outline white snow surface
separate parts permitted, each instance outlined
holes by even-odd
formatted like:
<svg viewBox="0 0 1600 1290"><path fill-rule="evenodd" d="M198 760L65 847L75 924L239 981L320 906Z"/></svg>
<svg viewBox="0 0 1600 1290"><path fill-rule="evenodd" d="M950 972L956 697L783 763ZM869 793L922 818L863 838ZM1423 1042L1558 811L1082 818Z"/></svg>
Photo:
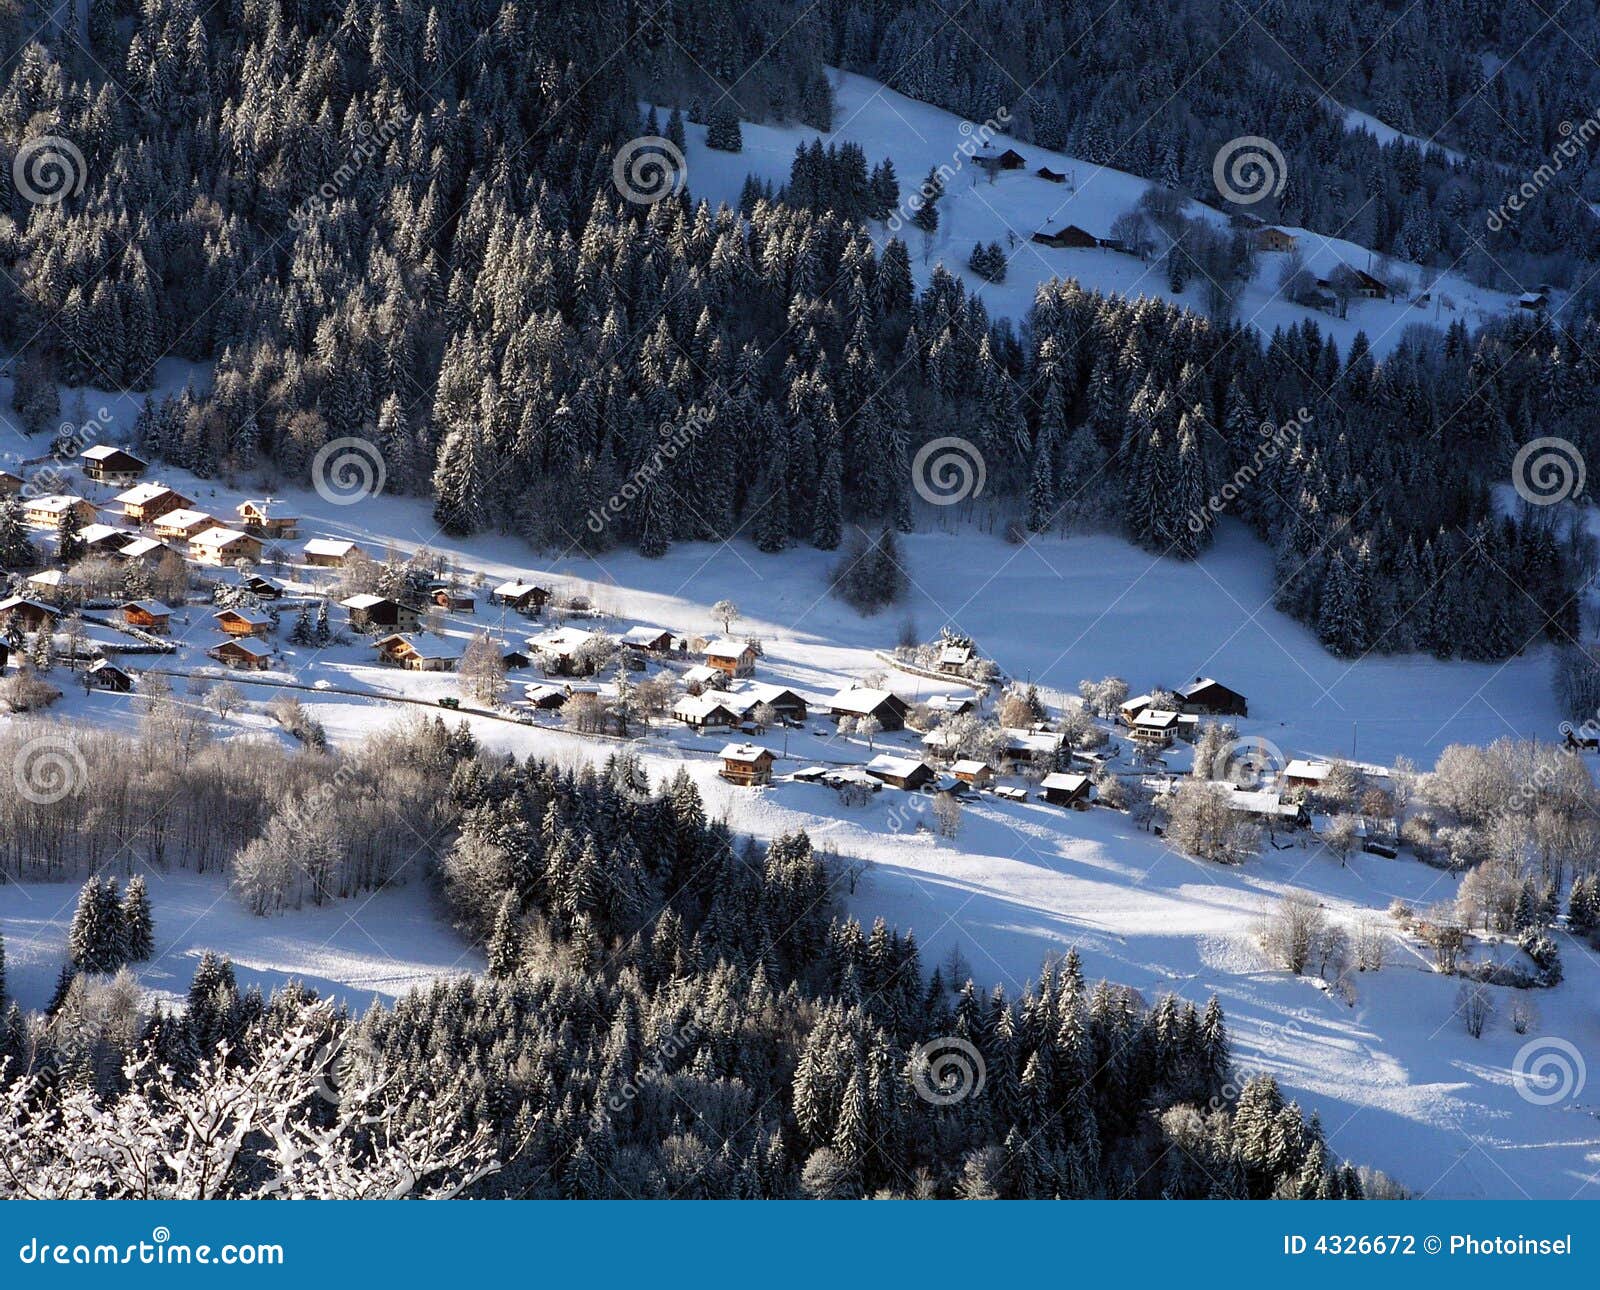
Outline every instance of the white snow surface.
<svg viewBox="0 0 1600 1290"><path fill-rule="evenodd" d="M853 141L863 148L870 166L887 156L894 161L904 203L931 168L954 168L939 206L940 225L925 258L922 235L905 217L897 235L907 242L919 285L940 262L982 297L992 316L1024 318L1039 284L1054 278L1074 278L1086 287L1130 297L1155 296L1204 311L1204 281L1191 281L1181 295L1170 292L1161 264L1106 249L1057 249L1029 242L1036 231L1074 224L1099 237L1109 236L1115 216L1131 208L1151 185L1145 178L1016 140L904 95L859 74L834 70L835 124L823 142ZM1444 327L1459 319L1473 327L1514 310L1514 297L1474 285L1460 275L1391 260L1389 268L1411 285L1393 301L1355 300L1344 319L1284 301L1276 292L1285 254L1262 253L1255 279L1240 294L1237 317L1266 333L1311 319L1345 351L1362 330L1379 356L1392 350L1412 323ZM687 188L693 197L736 206L747 174L779 185L786 184L796 147L821 133L798 123L778 126L743 122L741 153L708 149L705 126L686 124ZM1341 264L1377 272L1379 257L1354 242L1290 226L1308 270L1325 277ZM989 283L965 268L974 243L998 241L1010 261L1005 283ZM990 176L970 158L986 137L996 153L1012 147L1027 160L1026 168ZM1346 123L1385 138L1396 132L1352 109ZM1226 215L1191 201L1186 213L1223 226ZM1042 165L1070 177L1059 185L1034 174ZM890 236L883 221L870 225L880 245ZM1424 307L1411 303L1425 290L1433 297ZM663 123L669 109L656 107Z"/></svg>

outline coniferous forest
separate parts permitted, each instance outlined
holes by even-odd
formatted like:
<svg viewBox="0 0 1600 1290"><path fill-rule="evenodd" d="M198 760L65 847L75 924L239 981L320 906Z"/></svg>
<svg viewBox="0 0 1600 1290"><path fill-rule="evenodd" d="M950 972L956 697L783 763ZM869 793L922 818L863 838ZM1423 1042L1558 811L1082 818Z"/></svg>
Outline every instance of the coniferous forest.
<svg viewBox="0 0 1600 1290"><path fill-rule="evenodd" d="M642 18L627 7L233 3L224 14L164 1L130 9L95 0L83 43L68 36L15 49L0 109L0 136L62 135L83 150L82 189L45 205L16 194L0 236L0 329L30 381L148 389L159 355L215 363L210 390L152 401L139 440L152 454L208 477L269 467L301 482L322 445L355 434L380 446L390 491L431 494L444 532L506 530L561 552L623 542L657 555L675 541L741 535L769 554L796 543L834 548L850 522L908 527L914 511L907 462L922 442L952 432L979 446L996 489L1027 528L1106 526L1155 551L1190 557L1210 541L1204 499L1251 461L1265 423L1304 422L1238 509L1279 555L1279 602L1339 653L1417 649L1492 660L1570 630L1581 557L1561 534L1496 517L1486 487L1535 432L1595 447L1589 404L1600 381L1597 325L1513 319L1478 332L1420 333L1378 362L1359 339L1344 354L1311 323L1263 338L1237 320L1051 285L1020 325L993 319L951 274L915 287L907 245L859 222L904 181L875 168L861 193L818 211L815 185L735 211L696 204L692 188L649 206L626 202L611 175L613 151L642 132L683 127L641 119L633 94L642 88L708 117L703 75L747 57L726 39L773 46L744 83L739 110L824 124L830 111L816 51L881 73L911 16L854 7L783 31L784 5L756 6L751 27L715 21L715 6L679 5ZM1434 211L1433 163L1351 159ZM999 90L945 87L934 69L910 89L978 114ZM642 477L641 497L597 534L583 521L626 481ZM1093 113L1059 107L1081 133L1132 109L1107 88ZM1198 134L1161 148L1209 158ZM1298 214L1315 225L1320 209L1307 193ZM662 468L661 442L687 442ZM624 40L638 59L605 59Z"/></svg>

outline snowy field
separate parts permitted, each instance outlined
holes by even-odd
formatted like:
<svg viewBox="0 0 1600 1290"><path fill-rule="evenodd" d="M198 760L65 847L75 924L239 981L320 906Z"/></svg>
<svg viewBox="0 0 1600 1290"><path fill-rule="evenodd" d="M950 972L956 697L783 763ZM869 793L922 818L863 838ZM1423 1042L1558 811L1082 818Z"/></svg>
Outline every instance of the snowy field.
<svg viewBox="0 0 1600 1290"><path fill-rule="evenodd" d="M835 124L823 143L850 141L862 146L870 166L886 156L894 162L904 203L931 168L960 165L939 205L940 226L925 257L922 234L907 222L898 235L908 243L919 284L941 262L981 296L993 316L1023 317L1031 305L1037 285L1059 276L1108 293L1167 298L1203 312L1203 282L1191 282L1182 294L1171 293L1161 264L1104 249L1058 249L1031 243L1033 233L1073 223L1096 237L1109 237L1115 216L1133 207L1151 184L1137 176L993 133L993 151L1013 148L1027 160L1026 168L990 176L968 159L984 134L982 123L971 123L854 73L834 72ZM1412 286L1393 301L1353 301L1344 320L1285 301L1276 295L1284 254L1262 253L1255 280L1240 294L1238 317L1266 333L1311 319L1343 349L1363 330L1379 355L1393 349L1409 325L1424 323L1444 328L1458 319L1473 327L1513 310L1513 297L1473 285L1460 275L1391 260L1391 268ZM796 147L819 136L812 127L743 124L740 154L707 149L704 126L686 124L687 189L695 197L736 206L745 177L752 173L779 186L787 182ZM1375 272L1376 257L1366 248L1338 237L1289 226L1309 271L1325 277L1341 264ZM990 284L965 268L974 243L997 241L1009 257L1007 281ZM1386 140L1396 133L1367 115L1350 111L1346 124ZM1186 213L1225 226L1225 215L1192 202ZM1065 185L1048 181L1033 173L1042 166L1069 176ZM1425 290L1433 295L1426 307L1411 303ZM881 223L872 226L881 241L886 233Z"/></svg>

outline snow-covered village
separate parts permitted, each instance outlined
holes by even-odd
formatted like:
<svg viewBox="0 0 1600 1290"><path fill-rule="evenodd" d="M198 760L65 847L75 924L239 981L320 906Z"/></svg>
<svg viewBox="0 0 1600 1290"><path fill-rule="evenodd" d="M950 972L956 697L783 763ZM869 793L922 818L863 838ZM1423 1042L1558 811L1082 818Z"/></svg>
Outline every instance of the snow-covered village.
<svg viewBox="0 0 1600 1290"><path fill-rule="evenodd" d="M912 72L921 5L827 18L768 0L727 48L712 4L543 27L515 7L353 5L347 18L247 3L232 27L176 0L91 5L85 32L0 33L8 55L0 141L15 187L0 220L0 1198L989 1199L1595 1200L1600 1189L1600 544L1585 460L1600 448L1600 170L1569 160L1540 177L1538 139L1568 139L1539 88L1561 67L1574 100L1595 71L1542 37L1532 72L1498 30L1459 41L1418 17L1451 75L1434 86L1408 37L1376 68L1317 84L1345 50L1326 32L1281 37L1298 82L1214 80L1157 6L1131 0L1090 53L1081 6L985 5L1038 31L1037 52L1003 38L980 74L964 19L927 37L942 59ZM1188 108L1148 121L1142 67ZM1353 31L1389 12L1378 0L1339 0ZM175 1145L209 1116L218 1142Z"/></svg>

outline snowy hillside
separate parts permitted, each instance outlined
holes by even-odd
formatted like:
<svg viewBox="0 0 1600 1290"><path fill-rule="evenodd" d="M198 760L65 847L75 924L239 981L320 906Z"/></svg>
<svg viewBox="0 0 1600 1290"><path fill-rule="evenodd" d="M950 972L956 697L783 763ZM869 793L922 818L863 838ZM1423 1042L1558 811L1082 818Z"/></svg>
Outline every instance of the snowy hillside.
<svg viewBox="0 0 1600 1290"><path fill-rule="evenodd" d="M981 295L993 315L1017 318L1026 313L1038 283L1054 277L1075 278L1088 287L1127 296L1154 295L1203 309L1201 285L1191 282L1180 296L1170 292L1160 264L1106 249L1060 249L1031 243L1033 233L1074 224L1097 237L1110 237L1112 222L1150 187L1146 179L993 134L993 151L1013 148L1026 159L1026 168L989 175L968 159L983 128L854 73L834 72L835 126L824 142L851 141L862 146L870 164L888 156L894 162L904 199L931 168L955 168L940 208L940 226L924 259L921 235L908 225L898 234L908 242L920 282L941 262ZM1276 292L1284 254L1263 253L1255 278L1239 299L1238 317L1265 332L1311 319L1344 348L1363 330L1379 355L1391 350L1411 323L1445 326L1460 319L1472 327L1509 312L1513 298L1472 284L1456 274L1392 262L1390 267L1412 285L1392 301L1360 300L1343 319L1284 301ZM816 131L800 125L743 124L743 150L735 155L705 147L705 126L687 125L687 188L695 198L736 205L748 173L779 186L787 181L796 146L817 137ZM1326 277L1341 265L1360 270L1372 269L1374 258L1364 246L1304 229L1290 228L1309 272ZM1010 260L1005 283L990 284L965 268L974 243L998 241ZM1385 137L1380 122L1351 113L1351 126ZM1220 213L1190 202L1188 214L1226 225ZM1068 176L1062 185L1034 174L1042 166ZM1427 305L1412 304L1424 291L1432 295Z"/></svg>

